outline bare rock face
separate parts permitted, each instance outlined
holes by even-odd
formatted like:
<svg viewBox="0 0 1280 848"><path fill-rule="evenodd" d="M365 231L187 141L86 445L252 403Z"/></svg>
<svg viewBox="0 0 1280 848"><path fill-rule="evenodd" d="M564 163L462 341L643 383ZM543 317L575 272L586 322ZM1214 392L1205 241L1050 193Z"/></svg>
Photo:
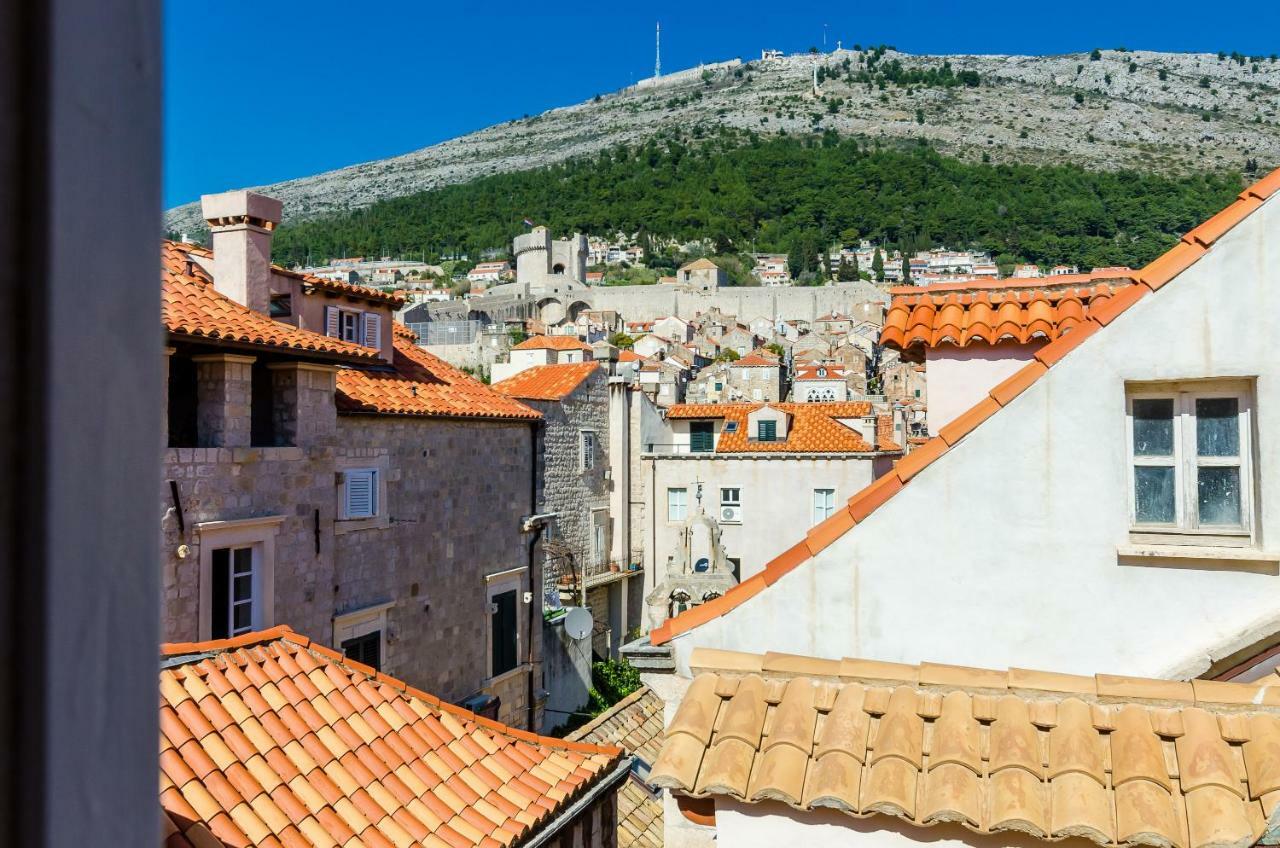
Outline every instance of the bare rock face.
<svg viewBox="0 0 1280 848"><path fill-rule="evenodd" d="M905 71L938 69L947 61L955 72L975 71L982 81L978 87L880 86L850 80L867 67L869 53L846 50L737 64L728 63L660 78L587 102L495 126L410 153L253 189L284 200L286 222L318 217L491 174L541 167L624 143L636 144L667 128L723 125L762 133L827 131L889 141L924 137L943 152L965 158L1038 163L1073 162L1094 169L1130 168L1159 173L1242 166L1250 158L1265 168L1280 164L1280 61L1220 58L1216 55L1106 50L1097 61L1082 53L1056 56L919 56L887 51L875 65L897 61ZM164 219L168 230L196 232L204 229L197 203L170 209ZM827 68L817 96L813 92L814 70Z"/></svg>

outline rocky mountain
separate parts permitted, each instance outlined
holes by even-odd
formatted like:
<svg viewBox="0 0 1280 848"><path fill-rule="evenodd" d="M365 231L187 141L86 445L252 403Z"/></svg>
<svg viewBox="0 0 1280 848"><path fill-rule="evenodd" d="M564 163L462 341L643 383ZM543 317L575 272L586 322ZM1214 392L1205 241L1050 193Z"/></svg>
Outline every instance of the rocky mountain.
<svg viewBox="0 0 1280 848"><path fill-rule="evenodd" d="M410 153L257 188L283 200L288 221L313 218L494 173L535 168L623 143L637 144L668 128L698 135L719 124L764 133L801 133L826 130L889 142L925 138L942 152L964 158L1040 163L1070 161L1095 169L1129 168L1174 173L1198 169L1243 168L1248 161L1267 169L1280 163L1280 62L1276 58L1115 50L1053 56L915 55L883 50L798 55L746 62L733 61L659 77L590 101L495 126ZM196 232L203 228L197 203L169 209L164 220L168 230Z"/></svg>

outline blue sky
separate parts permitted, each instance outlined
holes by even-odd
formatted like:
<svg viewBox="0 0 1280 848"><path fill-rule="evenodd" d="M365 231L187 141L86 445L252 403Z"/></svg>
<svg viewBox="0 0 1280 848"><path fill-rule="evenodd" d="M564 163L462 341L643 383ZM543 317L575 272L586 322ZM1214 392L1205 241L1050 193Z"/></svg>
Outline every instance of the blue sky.
<svg viewBox="0 0 1280 848"><path fill-rule="evenodd" d="M1099 47L1264 54L1280 50L1280 2L1240 2L1208 7L1202 2L1135 3L1089 0L1052 4L1029 2L864 2L744 2L556 3L294 0L165 0L165 207L196 199L200 194L287 179L409 151L496 123L614 90L653 73L655 20L662 22L662 65L667 71L734 57L750 58L766 47L795 52L822 45L825 23L828 46L887 43L913 53L1062 53Z"/></svg>

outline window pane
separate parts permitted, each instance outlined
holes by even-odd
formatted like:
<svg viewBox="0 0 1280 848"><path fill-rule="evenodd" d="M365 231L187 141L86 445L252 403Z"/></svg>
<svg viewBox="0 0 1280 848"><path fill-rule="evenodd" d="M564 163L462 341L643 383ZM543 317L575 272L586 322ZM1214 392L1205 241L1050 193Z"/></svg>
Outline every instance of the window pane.
<svg viewBox="0 0 1280 848"><path fill-rule="evenodd" d="M1237 398L1196 398L1197 431L1196 436L1198 456L1239 456L1239 411Z"/></svg>
<svg viewBox="0 0 1280 848"><path fill-rule="evenodd" d="M1238 526L1241 522L1240 474L1239 467L1200 467L1198 471L1198 503L1200 523L1204 525L1227 525Z"/></svg>
<svg viewBox="0 0 1280 848"><path fill-rule="evenodd" d="M1135 455L1144 456L1172 456L1174 440L1173 433L1173 418L1174 400L1169 398L1158 399L1133 399L1133 438Z"/></svg>
<svg viewBox="0 0 1280 848"><path fill-rule="evenodd" d="M252 625L252 606L248 603L241 603L233 606L233 627L236 632L251 629Z"/></svg>
<svg viewBox="0 0 1280 848"><path fill-rule="evenodd" d="M238 548L234 550L234 572L237 574L246 574L251 572L252 568L252 548Z"/></svg>
<svg viewBox="0 0 1280 848"><path fill-rule="evenodd" d="M249 600L252 596L252 575L242 575L234 578L233 583L233 601L239 601Z"/></svg>
<svg viewBox="0 0 1280 848"><path fill-rule="evenodd" d="M1176 520L1174 468L1169 466L1138 466L1134 468L1135 478L1135 491L1136 519L1139 524L1173 524Z"/></svg>

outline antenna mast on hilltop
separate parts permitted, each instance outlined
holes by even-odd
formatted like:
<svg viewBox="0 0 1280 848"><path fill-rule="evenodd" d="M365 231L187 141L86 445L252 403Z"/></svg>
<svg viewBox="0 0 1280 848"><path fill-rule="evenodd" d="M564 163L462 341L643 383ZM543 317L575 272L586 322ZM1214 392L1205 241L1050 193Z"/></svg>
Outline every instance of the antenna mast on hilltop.
<svg viewBox="0 0 1280 848"><path fill-rule="evenodd" d="M656 22L655 43L655 70L654 74L655 78L661 76L660 42L660 22Z"/></svg>

